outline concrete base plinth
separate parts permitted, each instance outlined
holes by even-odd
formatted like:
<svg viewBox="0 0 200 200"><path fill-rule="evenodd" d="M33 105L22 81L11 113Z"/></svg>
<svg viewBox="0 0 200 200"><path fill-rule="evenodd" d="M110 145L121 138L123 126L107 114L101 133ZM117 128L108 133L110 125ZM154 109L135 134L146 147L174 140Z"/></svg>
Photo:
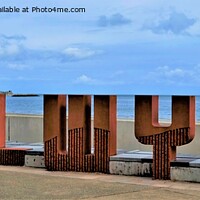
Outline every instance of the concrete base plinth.
<svg viewBox="0 0 200 200"><path fill-rule="evenodd" d="M194 167L171 167L171 180L174 181L181 181L196 182L200 182L200 168Z"/></svg>
<svg viewBox="0 0 200 200"><path fill-rule="evenodd" d="M45 156L35 155L25 155L25 166L29 167L44 168L45 168L44 157Z"/></svg>
<svg viewBox="0 0 200 200"><path fill-rule="evenodd" d="M110 172L111 174L122 175L127 175L142 176L151 177L152 175L152 164L150 163L132 162L128 162L114 161L110 161Z"/></svg>

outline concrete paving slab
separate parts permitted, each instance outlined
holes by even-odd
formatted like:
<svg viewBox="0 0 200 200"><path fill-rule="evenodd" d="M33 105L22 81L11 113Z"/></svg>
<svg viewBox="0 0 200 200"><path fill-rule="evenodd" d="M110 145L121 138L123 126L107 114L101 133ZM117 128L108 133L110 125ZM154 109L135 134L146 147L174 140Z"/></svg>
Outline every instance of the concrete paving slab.
<svg viewBox="0 0 200 200"><path fill-rule="evenodd" d="M43 169L24 167L16 167L0 166L0 198L3 199L82 199L91 200L96 199L100 200L105 199L112 200L147 199L153 199L158 200L163 199L165 200L174 199L178 200L183 199L191 199L195 200L200 199L200 184L191 183L166 181L151 180L151 178L147 178L113 175L109 175L93 173L58 172L49 172Z"/></svg>

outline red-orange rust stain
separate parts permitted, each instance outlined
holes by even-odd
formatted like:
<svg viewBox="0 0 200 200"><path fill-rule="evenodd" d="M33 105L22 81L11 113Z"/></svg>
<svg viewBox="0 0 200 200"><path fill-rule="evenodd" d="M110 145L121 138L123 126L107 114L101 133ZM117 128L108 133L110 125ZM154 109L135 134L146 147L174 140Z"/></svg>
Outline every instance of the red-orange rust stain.
<svg viewBox="0 0 200 200"><path fill-rule="evenodd" d="M116 155L117 143L117 133L116 135L117 130L116 129L117 125L116 112L117 108L116 103L116 96L102 95L95 95L94 98L94 128L97 128L109 131L109 153L108 151L109 156L114 155Z"/></svg>
<svg viewBox="0 0 200 200"><path fill-rule="evenodd" d="M5 112L6 108L5 109L6 105L6 96L4 94L0 94L0 147L5 147L6 130L5 125L6 127L6 116Z"/></svg>
<svg viewBox="0 0 200 200"><path fill-rule="evenodd" d="M44 141L47 141L55 137L57 137L57 148L59 152L66 152L66 95L44 95Z"/></svg>
<svg viewBox="0 0 200 200"><path fill-rule="evenodd" d="M67 161L66 140L66 95L44 95L44 145L45 165L49 171L50 170L57 171L55 170L66 171L67 169Z"/></svg>
<svg viewBox="0 0 200 200"><path fill-rule="evenodd" d="M83 134L82 138L83 146L83 154L90 154L91 152L91 96L89 95L69 95L68 98L68 132L71 130L80 129L78 128L83 128Z"/></svg>
<svg viewBox="0 0 200 200"><path fill-rule="evenodd" d="M153 135L156 134L164 132L169 130L173 130L177 128L190 127L190 133L189 137L191 140L194 138L195 132L195 97L193 96L172 96L172 123L170 126L164 127L166 126L161 126L158 121L158 96L152 96L148 95L148 96L137 95L136 97L135 95L135 135L136 137Z"/></svg>
<svg viewBox="0 0 200 200"><path fill-rule="evenodd" d="M109 173L109 155L116 155L116 96L94 96L94 154L91 153L91 95L68 95L68 147L67 152L62 148L60 147L59 143L64 144L63 139L66 143L66 133L62 131L65 125L64 120L66 121L65 110L65 97L62 95L44 95L44 130L45 152L45 165L48 170L70 171L93 172L98 172ZM61 113L61 106L63 110Z"/></svg>
<svg viewBox="0 0 200 200"><path fill-rule="evenodd" d="M195 135L195 97L191 96L172 96L172 124L166 127L162 126L158 123L158 96L135 96L135 135L139 142L144 144L153 145L153 179L170 179L170 161L176 159L176 146L180 146L191 142Z"/></svg>

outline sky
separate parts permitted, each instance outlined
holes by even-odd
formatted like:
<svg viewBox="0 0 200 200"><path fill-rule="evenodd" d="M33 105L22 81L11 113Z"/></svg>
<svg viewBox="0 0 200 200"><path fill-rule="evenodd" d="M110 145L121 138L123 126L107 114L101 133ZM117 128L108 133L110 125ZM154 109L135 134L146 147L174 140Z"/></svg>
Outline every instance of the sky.
<svg viewBox="0 0 200 200"><path fill-rule="evenodd" d="M166 0L116 0L110 1L104 0L2 0L0 8L4 7L13 6L20 8L20 13L10 13L0 12L0 91L6 91L10 90L14 93L33 94L128 94L133 95L137 94L168 95L200 95L200 14L199 10L200 0L176 0L172 1ZM32 12L32 7L42 8L85 8L85 13L46 13ZM29 12L25 13L21 12L24 7L29 7Z"/></svg>

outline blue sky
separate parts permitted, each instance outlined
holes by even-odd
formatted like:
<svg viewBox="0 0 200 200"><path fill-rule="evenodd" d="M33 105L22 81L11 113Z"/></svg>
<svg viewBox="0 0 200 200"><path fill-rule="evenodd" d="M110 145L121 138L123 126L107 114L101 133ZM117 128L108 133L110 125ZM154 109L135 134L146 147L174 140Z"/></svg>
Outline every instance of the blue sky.
<svg viewBox="0 0 200 200"><path fill-rule="evenodd" d="M51 93L80 94L167 94L185 94L200 95L200 14L199 10L200 0L178 0L174 1L160 0L115 0L111 1L105 0L75 0L1 0L1 6L16 6L20 8L36 6L41 7L82 7L86 8L86 13L0 13L0 91L11 90L15 93L31 93L46 94Z"/></svg>

